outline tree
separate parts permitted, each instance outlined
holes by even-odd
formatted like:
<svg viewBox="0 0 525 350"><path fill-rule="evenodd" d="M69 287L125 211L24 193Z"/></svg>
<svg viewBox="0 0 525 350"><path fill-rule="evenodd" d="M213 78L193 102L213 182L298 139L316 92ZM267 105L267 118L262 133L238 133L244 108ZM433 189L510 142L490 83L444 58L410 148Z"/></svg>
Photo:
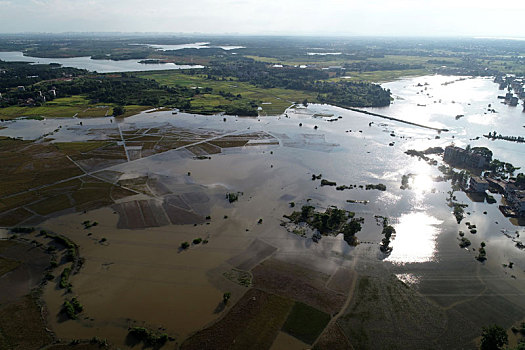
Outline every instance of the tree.
<svg viewBox="0 0 525 350"><path fill-rule="evenodd" d="M113 116L116 117L124 114L125 112L125 110L123 106L115 106L113 109Z"/></svg>
<svg viewBox="0 0 525 350"><path fill-rule="evenodd" d="M304 106L305 107L309 106L308 105L308 100L305 98L302 103Z"/></svg>
<svg viewBox="0 0 525 350"><path fill-rule="evenodd" d="M503 346L508 344L508 336L506 330L500 326L495 325L488 327L483 327L482 330L480 350L498 350L503 348Z"/></svg>

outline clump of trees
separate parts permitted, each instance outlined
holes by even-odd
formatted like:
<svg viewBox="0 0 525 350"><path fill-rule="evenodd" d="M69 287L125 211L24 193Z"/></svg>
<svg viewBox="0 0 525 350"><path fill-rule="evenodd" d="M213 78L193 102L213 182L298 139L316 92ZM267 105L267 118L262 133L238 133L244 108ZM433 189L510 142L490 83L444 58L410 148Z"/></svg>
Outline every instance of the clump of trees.
<svg viewBox="0 0 525 350"><path fill-rule="evenodd" d="M157 346L165 344L169 339L168 335L164 333L159 334L153 331L143 327L133 327L128 330L128 334L148 346Z"/></svg>
<svg viewBox="0 0 525 350"><path fill-rule="evenodd" d="M355 218L355 213L340 209L334 206L328 208L323 212L316 211L313 206L306 205L301 208L301 211L295 211L289 215L285 215L283 216L295 224L306 223L310 228L318 230L320 235L336 235L343 232L345 242L354 246L358 244L358 240L354 235L361 230L361 224L365 220L362 218Z"/></svg>
<svg viewBox="0 0 525 350"><path fill-rule="evenodd" d="M242 192L238 192L234 193L235 192L231 192L226 194L226 199L228 199L229 203L232 203L238 200L240 194L241 196L242 194Z"/></svg>
<svg viewBox="0 0 525 350"><path fill-rule="evenodd" d="M389 254L392 250L393 248L389 246L391 242L391 239L392 235L396 233L396 231L394 227L390 225L389 224L388 218L384 218L383 221L383 225L382 234L384 237L381 242L380 245L380 251L386 254Z"/></svg>
<svg viewBox="0 0 525 350"><path fill-rule="evenodd" d="M335 186L337 185L336 182L331 181L324 179L322 179L321 182L321 186Z"/></svg>
<svg viewBox="0 0 525 350"><path fill-rule="evenodd" d="M480 247L478 250L478 254L476 257L477 260L481 262L485 261L487 259L486 257L486 253L485 246L486 246L485 242L481 242Z"/></svg>
<svg viewBox="0 0 525 350"><path fill-rule="evenodd" d="M480 346L480 350L496 350L503 349L504 346L508 344L508 336L506 331L503 327L496 325L487 327L483 327L482 330Z"/></svg>
<svg viewBox="0 0 525 350"><path fill-rule="evenodd" d="M456 203L452 203L453 205L453 213L456 219L458 224L461 223L461 222L464 217L464 208L468 206L465 204Z"/></svg>
<svg viewBox="0 0 525 350"><path fill-rule="evenodd" d="M382 191L386 191L386 185L379 183L381 184L375 184L377 185L371 184L367 184L365 187L366 190L370 190L374 189Z"/></svg>
<svg viewBox="0 0 525 350"><path fill-rule="evenodd" d="M80 303L76 297L75 297L70 300L65 300L63 304L63 312L71 319L76 319L78 314L82 312L84 308L82 304Z"/></svg>
<svg viewBox="0 0 525 350"><path fill-rule="evenodd" d="M71 269L70 267L66 267L62 272L60 278L59 286L63 289L69 289L71 288L71 284L69 282L69 277L71 273Z"/></svg>
<svg viewBox="0 0 525 350"><path fill-rule="evenodd" d="M117 117L124 114L125 112L125 108L123 106L119 105L113 108L113 116L116 117Z"/></svg>

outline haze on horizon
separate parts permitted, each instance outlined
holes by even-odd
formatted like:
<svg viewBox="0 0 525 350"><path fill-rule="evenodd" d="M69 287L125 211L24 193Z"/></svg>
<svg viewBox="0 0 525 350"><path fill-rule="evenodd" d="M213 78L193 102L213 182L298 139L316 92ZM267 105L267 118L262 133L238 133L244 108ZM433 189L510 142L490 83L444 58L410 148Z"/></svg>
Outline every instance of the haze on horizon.
<svg viewBox="0 0 525 350"><path fill-rule="evenodd" d="M525 38L525 28L521 18L525 10L525 2L506 2L466 0L443 0L438 2L431 0L375 0L367 1L345 0L268 0L264 1L250 0L196 0L192 1L144 0L0 0L0 33L44 32L49 33L78 32L149 32L235 34L288 35L320 35L407 36L472 36Z"/></svg>

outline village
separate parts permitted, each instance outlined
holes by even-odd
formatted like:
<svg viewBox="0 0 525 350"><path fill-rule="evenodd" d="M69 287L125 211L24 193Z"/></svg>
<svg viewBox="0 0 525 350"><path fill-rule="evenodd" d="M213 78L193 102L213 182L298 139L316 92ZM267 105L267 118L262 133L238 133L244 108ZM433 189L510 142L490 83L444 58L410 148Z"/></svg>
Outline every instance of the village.
<svg viewBox="0 0 525 350"><path fill-rule="evenodd" d="M471 176L465 192L472 193L484 194L488 197L487 191L502 194L505 204L500 205L499 207L503 214L508 217L525 217L525 175L521 173L515 178L512 177L506 178L499 173L495 168L491 151L483 147L466 148L464 149L453 145L445 147L443 160L451 165L471 170L480 174Z"/></svg>
<svg viewBox="0 0 525 350"><path fill-rule="evenodd" d="M505 96L498 96L499 99L503 99L505 104L512 106L517 106L520 99L524 101L523 104L523 110L525 113L525 78L512 75L503 76L499 75L495 77L494 82L499 84L499 89L502 90L507 89L507 92Z"/></svg>

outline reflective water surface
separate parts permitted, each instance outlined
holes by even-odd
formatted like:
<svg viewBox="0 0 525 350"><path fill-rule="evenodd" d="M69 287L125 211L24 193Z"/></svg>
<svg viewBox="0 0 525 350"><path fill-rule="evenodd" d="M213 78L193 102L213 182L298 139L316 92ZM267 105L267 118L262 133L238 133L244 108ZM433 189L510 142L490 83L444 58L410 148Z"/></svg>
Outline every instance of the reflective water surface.
<svg viewBox="0 0 525 350"><path fill-rule="evenodd" d="M0 52L0 60L11 62L13 61L24 62L29 62L37 64L43 64L58 63L65 67L69 67L81 69L85 69L91 71L95 71L99 73L122 72L145 71L176 69L203 68L203 66L197 65L178 65L173 63L153 64L145 64L139 63L139 60L122 60L118 61L106 60L94 60L89 57L57 58L44 58L24 56L22 52Z"/></svg>

